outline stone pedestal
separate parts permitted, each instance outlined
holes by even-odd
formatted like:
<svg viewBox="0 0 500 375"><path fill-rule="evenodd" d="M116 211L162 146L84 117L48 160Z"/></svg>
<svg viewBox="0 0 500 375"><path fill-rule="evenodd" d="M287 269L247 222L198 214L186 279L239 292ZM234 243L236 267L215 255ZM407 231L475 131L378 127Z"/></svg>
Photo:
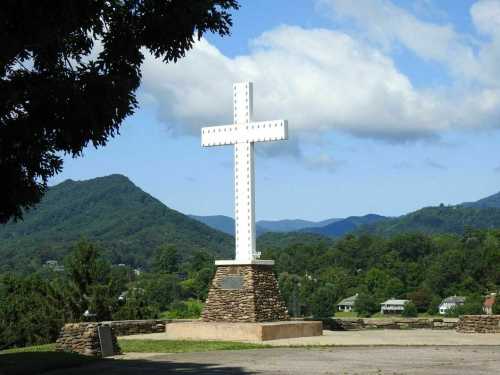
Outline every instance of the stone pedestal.
<svg viewBox="0 0 500 375"><path fill-rule="evenodd" d="M230 261L216 261L217 270L209 290L208 297L202 315L203 322L271 322L288 320L289 316L285 305L280 295L277 281L272 269L273 261L259 261L249 264L240 264Z"/></svg>

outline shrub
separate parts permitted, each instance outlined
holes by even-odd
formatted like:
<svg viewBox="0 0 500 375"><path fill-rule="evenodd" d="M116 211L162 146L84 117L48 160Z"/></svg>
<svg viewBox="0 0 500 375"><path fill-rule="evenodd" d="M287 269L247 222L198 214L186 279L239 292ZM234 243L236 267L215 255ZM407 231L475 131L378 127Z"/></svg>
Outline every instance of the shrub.
<svg viewBox="0 0 500 375"><path fill-rule="evenodd" d="M416 305L412 302L409 302L405 304L404 309L402 312L402 316L405 317L417 317L418 313Z"/></svg>
<svg viewBox="0 0 500 375"><path fill-rule="evenodd" d="M358 313L359 316L364 317L368 317L378 312L379 310L379 306L376 301L374 297L369 294L365 293L360 293L357 298L354 305L354 311Z"/></svg>
<svg viewBox="0 0 500 375"><path fill-rule="evenodd" d="M483 314L483 297L480 295L474 295L467 297L464 304L455 307L449 310L446 314L446 316L451 317L457 317L461 315L479 315Z"/></svg>
<svg viewBox="0 0 500 375"><path fill-rule="evenodd" d="M169 310L165 315L169 319L190 319L199 318L203 309L203 303L200 301L194 299L190 299L186 301L177 301L172 304Z"/></svg>
<svg viewBox="0 0 500 375"><path fill-rule="evenodd" d="M434 296L432 299L427 312L431 315L437 315L439 312L439 306L441 303L442 299L438 296Z"/></svg>
<svg viewBox="0 0 500 375"><path fill-rule="evenodd" d="M324 287L319 287L315 292L312 297L310 302L311 310L313 317L318 318L328 318L334 316L335 312L335 296L332 288Z"/></svg>

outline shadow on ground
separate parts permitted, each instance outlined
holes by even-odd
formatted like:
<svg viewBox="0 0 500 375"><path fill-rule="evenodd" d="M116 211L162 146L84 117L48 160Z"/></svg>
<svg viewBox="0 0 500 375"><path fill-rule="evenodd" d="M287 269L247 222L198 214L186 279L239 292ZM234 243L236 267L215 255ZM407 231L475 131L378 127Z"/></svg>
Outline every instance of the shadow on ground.
<svg viewBox="0 0 500 375"><path fill-rule="evenodd" d="M156 361L152 358L147 360L128 360L104 359L100 360L68 353L39 352L35 353L17 353L0 355L0 375L33 375L37 374L52 375L95 375L99 374L114 375L141 374L146 373L150 375L178 374L223 375L233 374L238 375L248 375L256 373L247 371L240 367L218 365L214 363L169 362L163 355L162 362Z"/></svg>

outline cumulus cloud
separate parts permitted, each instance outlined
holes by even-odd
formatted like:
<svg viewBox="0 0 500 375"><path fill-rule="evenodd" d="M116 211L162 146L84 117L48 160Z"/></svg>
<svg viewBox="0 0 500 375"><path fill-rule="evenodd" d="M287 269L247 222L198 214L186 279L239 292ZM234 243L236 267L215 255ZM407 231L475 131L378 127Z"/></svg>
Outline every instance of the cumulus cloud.
<svg viewBox="0 0 500 375"><path fill-rule="evenodd" d="M347 18L353 20L360 28L366 38L381 45L388 50L398 43L412 51L418 56L426 60L436 61L447 65L453 74L475 77L480 70L474 55L473 49L468 43L469 38L456 32L451 24L438 24L422 21L409 12L395 5L390 0L318 0L320 4L328 9L334 18Z"/></svg>
<svg viewBox="0 0 500 375"><path fill-rule="evenodd" d="M307 167L335 170L335 161L322 156L310 160L301 153L302 142L316 143L323 133L333 131L342 131L358 136L397 142L433 137L452 129L475 129L500 126L500 85L499 81L500 39L497 25L500 0L481 0L471 8L471 16L478 31L488 35L487 40L477 41L472 36L459 34L451 25L426 22L387 0L317 0L335 16L353 19L359 26L362 35L328 29L308 29L285 25L266 32L250 42L249 53L229 58L204 38L177 64L165 64L148 54L143 67L142 94L157 105L159 118L176 134L198 135L202 126L227 124L232 122L232 82L254 81L254 120L288 118L291 138L289 142L273 145L259 145L258 151L273 156L285 154L302 159ZM391 48L397 44L403 45L422 59L435 61L446 67L455 81L448 87L434 88L416 88L408 77L399 71L391 55Z"/></svg>
<svg viewBox="0 0 500 375"><path fill-rule="evenodd" d="M481 32L487 35L500 36L500 0L482 0L473 4L471 8L471 16L474 24L477 29Z"/></svg>
<svg viewBox="0 0 500 375"><path fill-rule="evenodd" d="M177 64L164 64L149 55L143 67L143 90L158 100L160 118L177 132L198 134L200 126L227 123L232 119L231 87L233 82L243 80L254 81L255 99L254 112L256 119L288 118L291 129L302 132L307 137L308 132L320 132L334 129L347 131L362 136L400 139L427 136L436 131L448 128L448 119L435 120L440 109L432 94L419 93L412 85L408 78L399 72L390 58L343 33L322 29L307 30L297 27L284 26L266 33L253 42L252 52L248 55L228 58L206 40L201 40L187 56Z"/></svg>

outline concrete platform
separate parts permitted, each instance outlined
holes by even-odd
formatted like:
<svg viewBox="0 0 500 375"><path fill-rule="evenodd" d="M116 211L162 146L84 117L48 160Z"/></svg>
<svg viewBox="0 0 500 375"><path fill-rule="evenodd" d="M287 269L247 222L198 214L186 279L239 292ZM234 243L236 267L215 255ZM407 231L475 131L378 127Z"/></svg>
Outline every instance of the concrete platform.
<svg viewBox="0 0 500 375"><path fill-rule="evenodd" d="M304 321L291 321L244 323L210 322L203 322L192 322L170 323L166 325L166 339L179 340L211 340L234 341L262 341L317 336L322 336L322 323L314 321L302 322Z"/></svg>

